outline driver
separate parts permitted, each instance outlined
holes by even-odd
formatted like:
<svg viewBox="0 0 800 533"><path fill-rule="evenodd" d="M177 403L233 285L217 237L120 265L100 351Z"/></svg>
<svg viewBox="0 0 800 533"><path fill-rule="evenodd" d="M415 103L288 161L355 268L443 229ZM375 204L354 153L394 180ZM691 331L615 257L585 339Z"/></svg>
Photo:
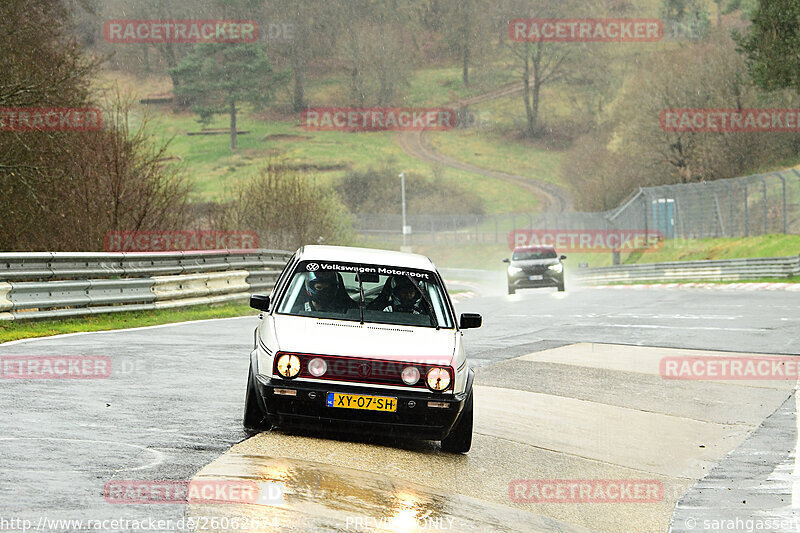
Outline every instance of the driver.
<svg viewBox="0 0 800 533"><path fill-rule="evenodd" d="M302 309L307 312L315 311L344 313L349 309L354 307L354 303L344 292L340 279L336 272L330 271L323 271L321 272L309 272L304 283L305 294L306 298L302 302Z"/></svg>
<svg viewBox="0 0 800 533"><path fill-rule="evenodd" d="M399 312L415 314L423 314L422 303L422 295L420 289L416 286L412 280L405 276L393 276L390 280L390 295L389 304L383 310L387 312Z"/></svg>

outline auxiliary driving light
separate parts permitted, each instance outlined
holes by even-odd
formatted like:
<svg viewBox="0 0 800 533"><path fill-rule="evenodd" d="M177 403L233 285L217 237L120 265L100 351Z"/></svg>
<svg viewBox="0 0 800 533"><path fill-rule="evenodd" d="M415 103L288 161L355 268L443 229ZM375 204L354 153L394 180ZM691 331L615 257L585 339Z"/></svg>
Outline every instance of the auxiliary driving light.
<svg viewBox="0 0 800 533"><path fill-rule="evenodd" d="M413 366L408 367L404 368L401 374L402 381L407 385L411 386L416 384L419 380L421 376L420 372L417 368Z"/></svg>
<svg viewBox="0 0 800 533"><path fill-rule="evenodd" d="M314 358L309 361L308 366L308 370L311 375L315 377L320 377L326 373L327 369L327 364L325 360L320 358Z"/></svg>
<svg viewBox="0 0 800 533"><path fill-rule="evenodd" d="M430 370L427 375L427 384L430 389L434 391L443 391L447 389L451 381L450 374L447 369L435 367Z"/></svg>
<svg viewBox="0 0 800 533"><path fill-rule="evenodd" d="M296 355L290 354L281 354L277 361L277 368L278 374L282 377L289 379L295 378L299 374L301 367L300 359Z"/></svg>

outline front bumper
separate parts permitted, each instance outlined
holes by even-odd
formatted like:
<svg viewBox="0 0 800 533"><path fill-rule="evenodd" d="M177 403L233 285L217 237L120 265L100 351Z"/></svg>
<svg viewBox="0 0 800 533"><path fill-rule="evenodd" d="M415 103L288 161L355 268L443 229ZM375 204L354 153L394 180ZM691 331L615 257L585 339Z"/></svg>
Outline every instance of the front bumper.
<svg viewBox="0 0 800 533"><path fill-rule="evenodd" d="M270 422L277 426L292 425L318 429L347 430L379 435L396 435L425 440L442 440L448 435L459 419L468 396L472 391L474 373L470 368L464 393L453 395L441 395L419 391L390 390L358 385L352 386L288 380L258 376L256 380L258 396ZM397 398L397 410L393 412L384 412L328 407L326 399L329 392L379 396ZM276 395L275 388L296 390L296 396ZM447 408L428 407L428 401L446 402L451 405Z"/></svg>
<svg viewBox="0 0 800 533"><path fill-rule="evenodd" d="M508 286L516 289L527 288L557 287L563 283L564 277L563 272L559 273L549 270L545 272L534 273L523 273L512 276L507 276ZM531 280L530 277L538 275L543 277L541 280Z"/></svg>

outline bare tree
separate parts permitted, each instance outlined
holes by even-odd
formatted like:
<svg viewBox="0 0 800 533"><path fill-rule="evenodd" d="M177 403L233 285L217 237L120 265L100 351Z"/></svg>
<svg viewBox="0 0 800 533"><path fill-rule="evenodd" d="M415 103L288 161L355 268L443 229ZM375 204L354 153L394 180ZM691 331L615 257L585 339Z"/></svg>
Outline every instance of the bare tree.
<svg viewBox="0 0 800 533"><path fill-rule="evenodd" d="M521 79L524 87L523 95L526 117L525 135L529 137L536 137L540 135L540 112L542 89L546 86L566 80L573 71L570 62L575 53L571 43L551 43L538 41L536 42L510 42L509 46L520 67ZM544 0L533 0L516 4L520 18L556 18L564 13L568 13L570 8L569 1L555 5Z"/></svg>
<svg viewBox="0 0 800 533"><path fill-rule="evenodd" d="M352 225L348 213L330 189L318 185L313 177L288 168L277 162L270 162L257 176L241 183L228 190L224 199L217 205L212 207L210 218L211 227L220 229L253 231L259 234L259 246L283 249L293 249L304 244L314 244L322 242L329 244L346 244L352 240ZM264 208L280 204L281 210Z"/></svg>

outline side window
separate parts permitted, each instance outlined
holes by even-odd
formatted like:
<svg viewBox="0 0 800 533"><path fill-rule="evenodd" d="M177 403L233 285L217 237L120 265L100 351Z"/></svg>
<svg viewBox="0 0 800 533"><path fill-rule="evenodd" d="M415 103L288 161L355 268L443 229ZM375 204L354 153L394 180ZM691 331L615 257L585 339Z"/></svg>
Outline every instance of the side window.
<svg viewBox="0 0 800 533"><path fill-rule="evenodd" d="M284 267L280 274L279 274L275 284L270 294L270 301L273 302L275 301L275 296L280 293L283 286L288 282L289 278L289 274L293 269L296 257L296 254L293 254Z"/></svg>
<svg viewBox="0 0 800 533"><path fill-rule="evenodd" d="M442 288L434 284L425 283L425 289L427 290L430 300L433 305L433 311L436 316L437 323L446 327L451 327L449 316L445 308L445 302L447 297L443 292Z"/></svg>

